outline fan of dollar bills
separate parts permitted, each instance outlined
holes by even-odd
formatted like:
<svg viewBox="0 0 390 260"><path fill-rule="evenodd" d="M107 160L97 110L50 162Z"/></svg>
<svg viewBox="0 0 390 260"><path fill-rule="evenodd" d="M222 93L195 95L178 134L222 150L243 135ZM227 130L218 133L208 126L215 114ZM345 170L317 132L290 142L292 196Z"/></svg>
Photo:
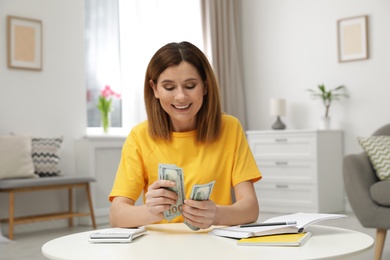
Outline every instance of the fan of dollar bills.
<svg viewBox="0 0 390 260"><path fill-rule="evenodd" d="M184 203L185 194L184 189L184 182L183 169L175 165L171 164L159 164L158 173L159 179L166 180L170 180L175 182L175 186L167 189L174 191L178 196L176 204L171 206L170 209L163 212L165 219L170 220L182 214L182 206ZM194 185L191 192L190 199L200 201L209 199L214 186L215 181L206 184L200 185ZM186 225L193 230L199 230L199 228L193 226L185 222Z"/></svg>

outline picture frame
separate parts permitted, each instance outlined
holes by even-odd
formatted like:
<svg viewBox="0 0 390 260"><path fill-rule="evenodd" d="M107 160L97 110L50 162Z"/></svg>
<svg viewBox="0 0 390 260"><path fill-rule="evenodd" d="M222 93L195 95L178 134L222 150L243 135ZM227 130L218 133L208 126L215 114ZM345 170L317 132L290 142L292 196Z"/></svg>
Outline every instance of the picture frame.
<svg viewBox="0 0 390 260"><path fill-rule="evenodd" d="M14 69L42 70L42 21L33 19L11 16L7 16L7 51L8 67Z"/></svg>
<svg viewBox="0 0 390 260"><path fill-rule="evenodd" d="M339 62L347 62L351 61L364 60L369 58L368 39L368 17L369 16L365 15L337 20L338 44L338 58Z"/></svg>

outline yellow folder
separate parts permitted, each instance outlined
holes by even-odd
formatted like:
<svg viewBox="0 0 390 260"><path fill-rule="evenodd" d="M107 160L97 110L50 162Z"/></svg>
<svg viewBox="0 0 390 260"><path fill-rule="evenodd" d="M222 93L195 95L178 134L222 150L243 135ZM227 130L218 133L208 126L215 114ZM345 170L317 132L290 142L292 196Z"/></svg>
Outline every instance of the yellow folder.
<svg viewBox="0 0 390 260"><path fill-rule="evenodd" d="M264 236L245 238L243 238L237 241L237 245L250 246L300 246L304 244L311 236L311 232L303 232L305 233L283 234Z"/></svg>

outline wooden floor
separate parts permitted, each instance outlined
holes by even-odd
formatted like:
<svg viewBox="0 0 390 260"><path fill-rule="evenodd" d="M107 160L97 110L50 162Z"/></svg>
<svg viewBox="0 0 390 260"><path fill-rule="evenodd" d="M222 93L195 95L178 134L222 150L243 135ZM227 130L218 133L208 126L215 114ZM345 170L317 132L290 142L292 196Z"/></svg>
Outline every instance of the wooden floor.
<svg viewBox="0 0 390 260"><path fill-rule="evenodd" d="M19 234L15 234L15 241L10 243L0 243L0 260L14 260L18 259L41 260L46 259L41 252L41 248L44 243L58 237L74 233L86 231L91 229L91 227L76 227L70 228L57 228L44 231ZM317 224L356 230L365 233L375 238L375 229L366 229L362 227L355 217L347 212L348 218L337 219L333 220L323 221ZM356 256L345 259L362 260L368 260L373 259L374 253L374 248L373 248ZM389 236L386 240L385 247L382 260L390 259L390 240ZM271 217L275 216L275 214L267 214L263 213L259 218L259 221L263 221ZM109 225L101 225L97 228L107 228ZM7 233L4 229L2 233Z"/></svg>

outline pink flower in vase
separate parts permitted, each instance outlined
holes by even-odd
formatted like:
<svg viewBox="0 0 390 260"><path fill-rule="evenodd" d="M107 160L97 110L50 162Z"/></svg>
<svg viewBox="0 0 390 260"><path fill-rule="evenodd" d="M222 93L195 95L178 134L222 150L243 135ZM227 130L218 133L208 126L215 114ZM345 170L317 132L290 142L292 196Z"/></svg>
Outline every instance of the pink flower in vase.
<svg viewBox="0 0 390 260"><path fill-rule="evenodd" d="M103 129L105 133L107 133L110 125L110 120L109 115L111 111L112 102L112 98L110 97L115 97L119 99L122 98L120 94L113 91L109 85L106 85L104 89L101 90L101 94L98 98L98 103L97 108L99 109L101 116L101 120Z"/></svg>

